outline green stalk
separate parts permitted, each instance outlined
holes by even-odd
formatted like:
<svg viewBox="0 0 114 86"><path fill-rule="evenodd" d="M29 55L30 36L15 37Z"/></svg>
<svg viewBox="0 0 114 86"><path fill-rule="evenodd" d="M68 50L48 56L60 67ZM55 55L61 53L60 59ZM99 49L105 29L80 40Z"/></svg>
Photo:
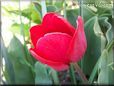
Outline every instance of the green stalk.
<svg viewBox="0 0 114 86"><path fill-rule="evenodd" d="M73 63L70 63L69 73L70 73L71 82L75 85L76 85L77 81L76 83L75 73L73 65Z"/></svg>
<svg viewBox="0 0 114 86"><path fill-rule="evenodd" d="M71 62L70 65L69 71L72 84L76 85L77 82L76 81L74 67L73 69L73 64ZM64 18L68 19L67 18L66 7L66 0L64 0L64 9L63 10L64 14Z"/></svg>
<svg viewBox="0 0 114 86"><path fill-rule="evenodd" d="M52 68L51 73L51 74L53 81L53 83L56 85L60 85L59 78L58 77L58 73L54 70Z"/></svg>
<svg viewBox="0 0 114 86"><path fill-rule="evenodd" d="M31 66L34 64L33 60L30 56L30 54L26 45L25 36L24 29L24 25L22 19L21 5L21 0L19 0L19 8L20 16L19 14L20 18L20 33L23 37L24 45L24 50L26 57L25 57L27 61L25 61L26 65L27 65L32 68L31 69L31 70L34 76L34 71L33 66ZM30 22L31 24L31 19ZM31 2L32 2L32 1L31 0ZM32 64L32 65L31 65L31 64Z"/></svg>
<svg viewBox="0 0 114 86"><path fill-rule="evenodd" d="M2 66L3 66L2 63L2 59L1 52L1 48L0 50L0 84L2 84L2 74L1 76ZM0 17L0 31L1 29L1 15ZM0 8L1 6L1 0L0 2ZM0 15L1 13L1 7L0 9ZM0 43L1 41L1 37L0 38ZM1 36L1 32L0 35ZM1 44L0 46L1 47Z"/></svg>
<svg viewBox="0 0 114 86"><path fill-rule="evenodd" d="M83 5L82 7L83 3L83 0L79 0L79 5L80 3L79 8L79 14L83 19ZM81 63L81 69L83 70L84 69L83 66L84 58L82 58Z"/></svg>
<svg viewBox="0 0 114 86"><path fill-rule="evenodd" d="M29 29L31 26L31 18L30 16L29 25ZM32 4L32 0L30 0L30 4ZM30 9L31 14L32 13L32 9Z"/></svg>
<svg viewBox="0 0 114 86"><path fill-rule="evenodd" d="M64 0L64 11L63 9L64 13L64 18L68 19L67 18L66 9L66 0Z"/></svg>
<svg viewBox="0 0 114 86"><path fill-rule="evenodd" d="M77 72L81 78L84 84L88 84L88 81L86 77L80 68L77 63L74 63L74 67Z"/></svg>
<svg viewBox="0 0 114 86"><path fill-rule="evenodd" d="M79 8L80 8L79 11L79 15L82 16L83 19L83 0L79 0L79 5L80 3Z"/></svg>
<svg viewBox="0 0 114 86"><path fill-rule="evenodd" d="M19 11L20 15L19 13L20 19L20 24L21 22L20 27L20 33L23 37L23 40L25 44L25 40L24 27L22 22L22 18L21 15L22 17L21 6L21 0L19 0Z"/></svg>
<svg viewBox="0 0 114 86"><path fill-rule="evenodd" d="M46 4L45 0L41 0L42 13L42 18L47 12Z"/></svg>
<svg viewBox="0 0 114 86"><path fill-rule="evenodd" d="M94 67L94 69L93 69L89 79L89 82L91 85L96 75L98 70L98 66L100 61L100 57Z"/></svg>

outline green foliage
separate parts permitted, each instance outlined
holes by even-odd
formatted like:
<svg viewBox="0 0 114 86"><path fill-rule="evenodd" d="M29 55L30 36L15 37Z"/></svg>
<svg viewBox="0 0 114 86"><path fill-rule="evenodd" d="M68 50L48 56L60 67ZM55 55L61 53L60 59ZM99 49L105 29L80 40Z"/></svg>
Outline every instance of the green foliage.
<svg viewBox="0 0 114 86"><path fill-rule="evenodd" d="M34 20L34 22L39 23L41 23L41 16L42 18L41 9L41 5L37 2L33 2L33 8L34 8L31 15L32 20ZM36 15L36 13L37 13L37 14Z"/></svg>
<svg viewBox="0 0 114 86"><path fill-rule="evenodd" d="M15 83L14 71L13 66L9 58L10 58L9 54L6 47L5 47L3 39L1 39L1 43L2 53L3 58L4 56L5 62L5 69L4 74L7 81L7 84L12 83L16 84Z"/></svg>
<svg viewBox="0 0 114 86"><path fill-rule="evenodd" d="M54 3L54 6L57 6L58 9L61 9L63 6L64 0L58 1L60 0L56 0Z"/></svg>
<svg viewBox="0 0 114 86"><path fill-rule="evenodd" d="M36 5L31 4L28 8L21 10L8 10L8 12L16 15L20 15L20 11L21 13L21 15L26 18L33 21L33 22L37 23L41 23L41 13L37 10L35 9ZM40 7L38 8L36 9L38 9L42 10L41 9ZM7 7L4 9L7 10ZM34 8L34 6L35 6L35 7Z"/></svg>
<svg viewBox="0 0 114 86"><path fill-rule="evenodd" d="M35 79L35 84L45 84L43 85L48 84L52 84L51 78L49 77L46 66L38 62L36 62L35 67L35 76L36 74Z"/></svg>
<svg viewBox="0 0 114 86"><path fill-rule="evenodd" d="M52 5L48 5L47 8L47 12L55 12L57 9L57 7Z"/></svg>
<svg viewBox="0 0 114 86"><path fill-rule="evenodd" d="M95 77L98 72L97 73L98 69L100 69L100 71L98 77L98 83L103 84L113 84L114 76L113 78L114 75L113 70L114 72L113 67L114 69L113 64L113 52L112 48L114 45L114 41L113 39L110 43L109 45L108 43L108 47L105 48L102 53L95 66L93 70L89 79L89 82L92 83L92 81L93 81ZM109 53L110 51L110 55Z"/></svg>
<svg viewBox="0 0 114 86"><path fill-rule="evenodd" d="M70 23L75 27L76 27L76 21L78 13L78 9L73 9L71 10L67 10L67 18Z"/></svg>
<svg viewBox="0 0 114 86"><path fill-rule="evenodd" d="M82 13L84 14L80 14L80 8L77 7L78 3L76 2L81 0L72 1L62 0L61 1L57 0L46 0L45 3L41 0L34 0L36 1L32 1L28 7L21 10L19 10L17 6L15 8L9 5L7 6L2 6L2 7L5 12L5 16L10 16L14 15L17 17L21 17L20 23L16 20L15 20L9 29L14 35L8 47L5 46L3 40L1 41L2 51L2 57L4 58L5 62L5 69L3 72L6 80L5 83L8 84L53 84L60 85L62 81L66 81L60 78L60 76L58 77L59 73L43 64L42 64L34 59L31 55L27 46L28 45L30 41L29 30L33 23L34 24L41 24L42 20L43 17L46 12L56 12L64 16L75 28L77 27L76 22L78 15L83 15L85 31L87 42L87 49L83 58L79 63L81 62L80 66L88 80L89 80L89 83L93 83L95 82L99 84L114 84L114 57L114 48L114 29L113 31L114 26L112 22L114 20L112 17L112 3L111 5L112 0L83 0ZM80 80L80 76L78 76L73 70L72 71L73 67L70 72L70 76L72 80L67 79L71 82L74 80L74 83L76 82L77 80L76 84L81 83L77 81L79 80ZM24 41L23 45L20 40L17 38L17 34L21 35L25 38L28 38ZM25 23L22 19L26 19L29 20ZM65 5L64 3L66 3L66 7ZM75 77L76 75L76 79L75 81ZM24 35L21 34L23 33ZM67 74L66 77L67 78Z"/></svg>
<svg viewBox="0 0 114 86"><path fill-rule="evenodd" d="M52 79L53 83L53 84L58 85L60 84L58 76L58 74L54 69L50 68L49 69L49 74Z"/></svg>
<svg viewBox="0 0 114 86"><path fill-rule="evenodd" d="M85 4L83 7L83 16L85 23L87 21L94 16L98 15L96 14L95 13L95 12L87 6Z"/></svg>
<svg viewBox="0 0 114 86"><path fill-rule="evenodd" d="M102 43L102 47L106 46L105 45L105 39L102 32L98 22L98 18L96 17L97 16L93 17L86 22L85 25L85 31L87 39L87 45L88 47L83 59L83 69L85 73L85 74L89 75L91 72L96 62L100 56L101 54L101 41ZM89 63L88 61L89 58Z"/></svg>
<svg viewBox="0 0 114 86"><path fill-rule="evenodd" d="M8 53L10 54L10 58L9 58L13 66L15 79L15 84L29 84L27 83L32 84L34 83L34 77L32 73L33 72L31 68L31 65L27 62L26 58L26 54L23 46L19 40L14 36L11 41L8 48Z"/></svg>
<svg viewBox="0 0 114 86"><path fill-rule="evenodd" d="M14 25L13 23L10 29L11 32L15 34L15 33L20 34L20 28L21 24L14 23ZM29 25L27 24L22 24L24 29L24 33L27 38L29 35Z"/></svg>
<svg viewBox="0 0 114 86"><path fill-rule="evenodd" d="M107 84L114 84L113 79L114 81L114 69L113 71L114 65L114 64L113 60L114 62L113 53L112 47L114 47L114 40L112 40L108 45L108 47L107 48L103 50L101 57L100 56L101 60L99 66L100 71L98 77L98 83L104 84L102 83Z"/></svg>
<svg viewBox="0 0 114 86"><path fill-rule="evenodd" d="M111 3L112 0L84 0L84 3L91 4L97 4L101 5L99 3L103 4L104 3L108 4Z"/></svg>

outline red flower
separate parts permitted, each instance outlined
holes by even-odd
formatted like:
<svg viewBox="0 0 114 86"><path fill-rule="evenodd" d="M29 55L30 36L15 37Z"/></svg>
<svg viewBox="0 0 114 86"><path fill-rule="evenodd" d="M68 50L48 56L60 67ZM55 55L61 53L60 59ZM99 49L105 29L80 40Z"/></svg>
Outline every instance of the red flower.
<svg viewBox="0 0 114 86"><path fill-rule="evenodd" d="M58 71L60 71L68 69L70 61L71 62L76 62L80 60L85 52L87 45L84 31L84 27L82 18L79 16L77 20L77 29L76 29L66 20L59 15L55 13L47 13L44 17L42 23L42 24L34 26L30 29L30 35L34 48L31 48L30 51L33 56L39 61L45 64L46 64L51 67Z"/></svg>

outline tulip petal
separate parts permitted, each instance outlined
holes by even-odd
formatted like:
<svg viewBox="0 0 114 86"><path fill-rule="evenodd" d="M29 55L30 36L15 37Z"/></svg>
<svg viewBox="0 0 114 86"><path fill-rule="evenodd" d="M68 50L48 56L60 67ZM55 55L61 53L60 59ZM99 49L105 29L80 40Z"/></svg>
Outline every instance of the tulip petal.
<svg viewBox="0 0 114 86"><path fill-rule="evenodd" d="M44 35L44 37L41 37L38 41L36 47L36 48L38 52L36 53L40 53L38 54L46 59L57 62L62 62L67 64L68 62L69 64L69 60L67 56L66 55L68 48L70 42L72 37L69 35L65 33L56 32L52 33L49 33Z"/></svg>
<svg viewBox="0 0 114 86"><path fill-rule="evenodd" d="M44 32L41 25L37 25L30 28L30 37L32 42L34 46L36 46L37 40L44 35Z"/></svg>
<svg viewBox="0 0 114 86"><path fill-rule="evenodd" d="M80 60L83 56L86 50L87 46L87 44L84 30L84 26L83 21L80 15L77 20L77 28L75 33L70 43L68 51L68 56L69 56L71 61L74 62L76 62Z"/></svg>
<svg viewBox="0 0 114 86"><path fill-rule="evenodd" d="M45 30L47 33L52 32L61 32L66 33L72 36L73 36L74 32L75 32L75 28L65 19L56 13L48 13L44 16L42 24L45 29Z"/></svg>
<svg viewBox="0 0 114 86"><path fill-rule="evenodd" d="M59 71L67 70L69 66L66 64L59 62L55 62L48 60L44 58L43 58L37 54L36 50L31 48L30 51L33 56L38 60L45 64L46 64L56 70Z"/></svg>
<svg viewBox="0 0 114 86"><path fill-rule="evenodd" d="M43 21L41 25L37 25L30 28L30 35L33 45L36 46L36 44L37 40L45 34L47 33L56 32L61 32L66 33L72 36L73 36L73 35L75 31L74 27L66 20L59 15L55 13L48 13L44 16Z"/></svg>

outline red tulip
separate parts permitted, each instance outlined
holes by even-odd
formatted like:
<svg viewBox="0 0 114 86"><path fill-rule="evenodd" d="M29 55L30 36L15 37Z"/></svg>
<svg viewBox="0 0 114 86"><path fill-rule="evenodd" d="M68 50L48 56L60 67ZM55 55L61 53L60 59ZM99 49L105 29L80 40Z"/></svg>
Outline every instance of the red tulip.
<svg viewBox="0 0 114 86"><path fill-rule="evenodd" d="M30 32L31 41L32 41L34 48L31 48L30 51L33 56L39 61L45 64L46 64L51 67L58 71L62 71L68 69L70 63L72 62L76 62L80 60L84 54L86 50L87 45L86 40L84 29L84 25L81 16L78 17L77 22L77 27L76 29L65 19L59 15L55 13L47 13L44 17L42 23L42 24L31 27Z"/></svg>

